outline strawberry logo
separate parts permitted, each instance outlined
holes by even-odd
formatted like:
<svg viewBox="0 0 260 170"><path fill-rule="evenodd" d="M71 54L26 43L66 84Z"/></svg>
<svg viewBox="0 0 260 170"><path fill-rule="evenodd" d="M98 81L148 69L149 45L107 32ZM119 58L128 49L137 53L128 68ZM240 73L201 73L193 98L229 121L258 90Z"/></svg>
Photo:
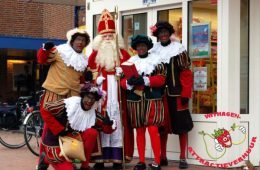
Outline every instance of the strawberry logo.
<svg viewBox="0 0 260 170"><path fill-rule="evenodd" d="M232 141L229 131L223 128L223 129L214 130L214 134L211 135L217 140L220 145L222 145L222 147L229 148L232 146Z"/></svg>
<svg viewBox="0 0 260 170"><path fill-rule="evenodd" d="M209 157L215 160L219 159L225 155L227 148L230 148L233 144L235 145L239 145L245 141L246 139L246 129L245 127L240 125L235 125L237 124L233 123L229 130L222 128L215 129L213 133L210 134L203 131L203 130L198 132L199 134L203 136L203 140L206 148L206 151ZM208 149L208 145L205 137L208 136L208 138L212 140L213 139L215 143L215 149L221 154L217 156L214 156L210 153ZM238 141L233 141L230 134L233 134L231 133L235 131L238 130L243 134L243 138Z"/></svg>

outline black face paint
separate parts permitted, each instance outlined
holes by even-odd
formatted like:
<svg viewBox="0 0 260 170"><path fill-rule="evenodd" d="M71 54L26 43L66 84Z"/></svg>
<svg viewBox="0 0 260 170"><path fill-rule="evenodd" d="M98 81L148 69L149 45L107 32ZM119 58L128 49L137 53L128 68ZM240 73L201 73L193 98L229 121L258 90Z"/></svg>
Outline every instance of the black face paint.
<svg viewBox="0 0 260 170"><path fill-rule="evenodd" d="M168 46L171 42L171 40L170 40L166 42L161 42L161 45L165 47L166 46Z"/></svg>
<svg viewBox="0 0 260 170"><path fill-rule="evenodd" d="M137 55L141 58L146 58L148 56L148 52L142 55Z"/></svg>

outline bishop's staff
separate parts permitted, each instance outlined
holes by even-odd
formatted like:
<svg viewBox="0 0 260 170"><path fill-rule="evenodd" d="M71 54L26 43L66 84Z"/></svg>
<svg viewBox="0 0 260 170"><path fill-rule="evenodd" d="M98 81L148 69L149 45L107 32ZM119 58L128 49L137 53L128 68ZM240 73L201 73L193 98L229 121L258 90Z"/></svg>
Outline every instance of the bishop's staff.
<svg viewBox="0 0 260 170"><path fill-rule="evenodd" d="M118 82L118 86L119 86L118 90L119 96L118 94L119 98L119 107L121 123L122 131L122 156L123 166L123 170L125 170L125 159L124 142L124 132L123 119L122 112L123 114L122 107L121 93L120 80L120 76L117 77ZM120 52L118 38L117 24L118 16L118 8L119 7L115 6L115 12L114 17L115 25L116 41L116 45L117 59L116 66L119 67L120 65Z"/></svg>

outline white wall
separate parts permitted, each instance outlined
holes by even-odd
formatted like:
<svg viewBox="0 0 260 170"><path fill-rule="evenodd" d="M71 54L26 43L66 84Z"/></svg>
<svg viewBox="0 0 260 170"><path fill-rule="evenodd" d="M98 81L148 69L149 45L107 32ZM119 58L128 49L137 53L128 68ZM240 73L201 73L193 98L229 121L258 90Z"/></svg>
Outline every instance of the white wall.
<svg viewBox="0 0 260 170"><path fill-rule="evenodd" d="M250 99L249 110L252 115L252 121L249 127L253 130L254 134L253 132L250 137L255 136L257 136L257 141L254 149L251 154L251 161L256 165L260 166L260 102L259 104L260 98L260 90L259 86L260 82L260 49L260 21L259 23L260 15L260 1L258 0L250 0L250 37L250 66L249 70L250 74L249 95L251 96Z"/></svg>
<svg viewBox="0 0 260 170"><path fill-rule="evenodd" d="M118 7L119 15L119 16L121 16L121 12L126 13L130 12L134 10L137 13L143 10L147 11L151 10L155 7L159 8L157 7L163 8L168 7L171 5L177 5L181 6L182 2L190 1L188 0L155 0L158 2L151 4L143 4L143 0L86 0L86 28L89 34L91 39L93 39L92 34L93 36L93 29L92 31L93 25L93 15L99 14L105 9L109 10L110 12L114 12L116 6ZM149 26L153 24L151 20L156 20L157 15L152 15L154 16L147 16L150 17L147 22ZM86 52L88 55L92 51L91 47L91 43L87 48ZM121 17L119 19L117 23L118 27L118 31L122 30L120 29ZM184 39L184 45L186 41Z"/></svg>
<svg viewBox="0 0 260 170"><path fill-rule="evenodd" d="M240 1L236 0L218 0L218 72L217 101L218 111L226 111L238 113L240 112L240 28ZM251 9L250 10L250 66L249 70L250 76L249 92L250 98L249 111L250 111L248 115L241 115L241 120L238 121L248 127L247 130L247 134L249 134L249 139L255 135L257 138L257 142L249 158L255 165L259 165L260 159L260 90L259 86L260 82L260 47L260 24L259 20L260 16L260 0L250 0ZM183 20L187 19L187 2L190 0L157 0L157 4L144 5L142 0L93 0L86 0L86 25L87 29L92 39L93 15L100 14L105 8L112 12L117 5L119 10L125 14L134 11L136 12L144 10L148 11L154 8L161 8L168 7L171 5L183 5ZM233 123L224 118L217 118L211 119L211 122L206 122L202 115L193 115L194 124L196 125L195 130L190 133L189 136L193 140L189 140L189 145L194 146L200 146L201 140L197 132L204 129L213 130L217 128L229 127ZM171 134L168 145L168 154L169 158L178 157L179 150L178 145L178 138ZM242 146L236 150L233 149L229 151L223 161L226 162L234 160L234 155L240 155L248 146L248 141ZM187 43L187 33L188 25L184 21L183 28L183 40L185 46ZM156 14L148 15L148 28L156 19ZM152 156L149 143L148 145L147 155ZM193 159L189 161L195 164L199 164L198 161ZM88 46L87 53L91 53L91 46ZM117 25L121 23L119 19ZM147 139L149 139L149 135L147 135ZM147 140L147 144L151 141ZM201 152L202 156L205 152Z"/></svg>

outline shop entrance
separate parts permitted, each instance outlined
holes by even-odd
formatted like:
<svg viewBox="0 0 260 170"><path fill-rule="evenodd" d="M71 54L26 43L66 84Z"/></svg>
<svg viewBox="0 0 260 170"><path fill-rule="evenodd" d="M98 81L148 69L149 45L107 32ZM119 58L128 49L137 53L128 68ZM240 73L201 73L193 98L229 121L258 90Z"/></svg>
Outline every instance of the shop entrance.
<svg viewBox="0 0 260 170"><path fill-rule="evenodd" d="M245 160L249 160L255 165L259 165L260 155L260 145L258 140L260 135L260 127L259 123L260 117L260 105L256 102L260 100L260 92L257 86L260 83L257 75L260 71L258 66L260 53L259 49L260 27L256 22L260 15L256 7L260 5L258 0L251 0L229 1L220 0L216 1L210 0L199 0L195 1L185 1L179 4L173 4L165 6L151 7L134 11L122 12L122 32L126 45L130 46L130 37L138 33L150 35L149 27L153 25L159 20L167 20L174 26L176 33L177 41L180 41L187 49L192 61L191 67L194 75L194 85L192 101L190 103L194 125L194 129L189 134L187 158L189 163L208 166L218 165L223 168L229 163L227 167L237 167L242 165ZM168 159L179 160L179 149L178 136L174 135L170 135L168 140L167 153ZM146 139L148 144L146 152L146 156L153 157L148 135ZM229 147L224 147L222 139L230 139L233 141ZM229 138L219 137L225 130L229 132ZM248 148L250 148L250 154L246 155ZM156 37L152 37L155 42Z"/></svg>

